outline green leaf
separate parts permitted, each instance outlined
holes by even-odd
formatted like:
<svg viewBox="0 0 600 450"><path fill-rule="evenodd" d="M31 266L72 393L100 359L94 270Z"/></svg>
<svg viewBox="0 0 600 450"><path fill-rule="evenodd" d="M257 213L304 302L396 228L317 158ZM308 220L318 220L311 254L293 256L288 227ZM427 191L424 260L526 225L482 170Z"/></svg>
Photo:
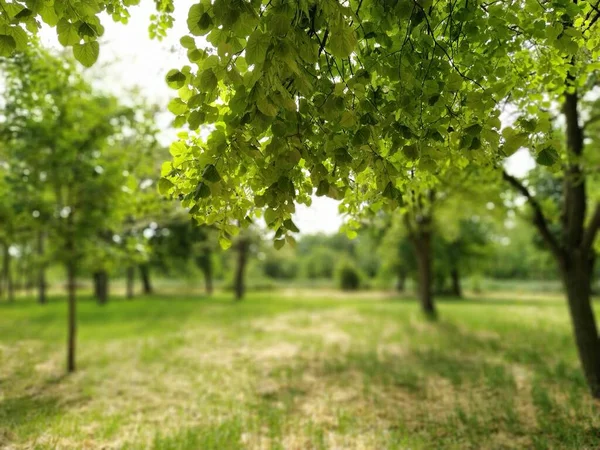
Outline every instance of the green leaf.
<svg viewBox="0 0 600 450"><path fill-rule="evenodd" d="M200 111L195 111L191 112L188 118L188 124L190 129L192 130L196 130L205 122L205 118L206 114L204 112Z"/></svg>
<svg viewBox="0 0 600 450"><path fill-rule="evenodd" d="M213 90L217 87L218 81L217 77L212 69L207 69L202 72L200 76L198 87L203 92L208 92Z"/></svg>
<svg viewBox="0 0 600 450"><path fill-rule="evenodd" d="M246 49L245 57L246 61L249 65L256 64L260 64L264 62L270 43L268 36L257 30L250 35L250 36L247 42Z"/></svg>
<svg viewBox="0 0 600 450"><path fill-rule="evenodd" d="M205 14L204 5L200 3L191 6L188 13L187 24L189 30L191 34L198 36L206 34L206 30L200 27L200 21L204 14Z"/></svg>
<svg viewBox="0 0 600 450"><path fill-rule="evenodd" d="M202 15L199 19L197 24L198 28L199 35L203 35L209 32L213 25L213 21L210 15L206 12L202 14Z"/></svg>
<svg viewBox="0 0 600 450"><path fill-rule="evenodd" d="M295 238L294 237L290 235L286 235L285 237L285 241L293 248L296 248L297 243Z"/></svg>
<svg viewBox="0 0 600 450"><path fill-rule="evenodd" d="M76 26L72 23L63 18L59 20L56 29L58 37L59 42L64 46L69 46L77 44L82 40L79 34Z"/></svg>
<svg viewBox="0 0 600 450"><path fill-rule="evenodd" d="M219 239L219 244L222 249L225 250L229 249L231 247L232 243L230 239L224 236L220 236Z"/></svg>
<svg viewBox="0 0 600 450"><path fill-rule="evenodd" d="M285 239L276 239L278 240L274 240L274 248L278 250L282 248L283 247L285 243Z"/></svg>
<svg viewBox="0 0 600 450"><path fill-rule="evenodd" d="M407 145L402 148L402 152L406 157L407 159L412 160L417 160L420 155L419 149L417 145L418 144L410 144L412 145Z"/></svg>
<svg viewBox="0 0 600 450"><path fill-rule="evenodd" d="M352 140L353 145L358 146L363 145L368 143L371 137L371 134L370 130L368 126L364 126L357 131Z"/></svg>
<svg viewBox="0 0 600 450"><path fill-rule="evenodd" d="M271 117L275 117L277 114L279 110L276 106L271 103L266 97L262 97L257 100L257 106L260 111L267 116Z"/></svg>
<svg viewBox="0 0 600 450"><path fill-rule="evenodd" d="M160 178L158 182L158 191L161 195L166 196L168 193L170 189L174 187L174 184L169 180L165 178Z"/></svg>
<svg viewBox="0 0 600 450"><path fill-rule="evenodd" d="M548 147L541 150L538 154L536 158L536 163L543 166L551 166L555 164L559 159L559 155L557 151L552 147Z"/></svg>
<svg viewBox="0 0 600 450"><path fill-rule="evenodd" d="M95 38L98 34L98 33L94 26L85 22L84 22L78 27L78 31L79 36L85 36Z"/></svg>
<svg viewBox="0 0 600 450"><path fill-rule="evenodd" d="M184 48L189 49L195 49L196 47L195 39L193 37L189 36L184 36L180 39L180 43Z"/></svg>
<svg viewBox="0 0 600 450"><path fill-rule="evenodd" d="M194 194L194 199L197 200L205 198L207 198L212 194L208 185L202 182L200 182L197 186L195 191Z"/></svg>
<svg viewBox="0 0 600 450"><path fill-rule="evenodd" d="M221 177L216 168L213 164L208 164L205 168L202 175L202 178L208 181L213 183L217 182L221 180Z"/></svg>
<svg viewBox="0 0 600 450"><path fill-rule="evenodd" d="M327 45L330 52L333 56L340 58L346 58L350 56L356 47L357 42L357 38L351 27L344 24L343 28L336 30L332 30L329 37L328 45Z"/></svg>
<svg viewBox="0 0 600 450"><path fill-rule="evenodd" d="M274 223L278 218L278 214L276 210L270 208L265 210L264 214L264 218L267 225L270 225Z"/></svg>
<svg viewBox="0 0 600 450"><path fill-rule="evenodd" d="M322 180L321 180L317 188L316 195L320 197L320 196L324 196L328 194L329 193L330 185L328 181L324 179Z"/></svg>
<svg viewBox="0 0 600 450"><path fill-rule="evenodd" d="M502 131L502 135L504 139L504 144L502 149L505 155L509 156L513 154L520 148L526 146L529 142L529 137L528 133L518 132L512 127L507 127Z"/></svg>
<svg viewBox="0 0 600 450"><path fill-rule="evenodd" d="M174 114L175 115L179 115L184 114L187 110L187 105L182 100L178 98L174 98L169 102L168 106L168 110Z"/></svg>
<svg viewBox="0 0 600 450"><path fill-rule="evenodd" d="M355 114L351 111L344 111L342 114L339 124L344 128L350 128L355 126L356 122L356 118Z"/></svg>
<svg viewBox="0 0 600 450"><path fill-rule="evenodd" d="M172 69L167 73L166 77L166 81L168 86L173 89L178 89L184 86L186 81L186 75L180 71L176 69Z"/></svg>
<svg viewBox="0 0 600 450"><path fill-rule="evenodd" d="M7 35L0 35L0 56L7 57L11 56L14 51L15 51L16 47L16 43L15 39L11 36Z"/></svg>
<svg viewBox="0 0 600 450"><path fill-rule="evenodd" d="M291 219L288 219L283 222L283 223L286 229L290 230L288 231L296 232L296 233L300 231L295 224Z"/></svg>
<svg viewBox="0 0 600 450"><path fill-rule="evenodd" d="M73 47L73 53L76 60L80 62L83 66L87 67L91 67L97 60L99 55L99 45L97 41L92 41L81 44L75 44Z"/></svg>

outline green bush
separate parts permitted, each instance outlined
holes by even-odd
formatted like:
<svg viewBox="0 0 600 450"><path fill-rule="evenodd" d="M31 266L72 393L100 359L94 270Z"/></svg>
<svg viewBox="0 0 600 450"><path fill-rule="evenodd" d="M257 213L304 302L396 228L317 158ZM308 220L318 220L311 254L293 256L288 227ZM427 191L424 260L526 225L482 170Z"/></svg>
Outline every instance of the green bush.
<svg viewBox="0 0 600 450"><path fill-rule="evenodd" d="M358 269L352 262L348 261L342 261L338 266L336 270L337 278L339 287L343 290L349 291L358 290L360 286L361 282L361 278L360 273Z"/></svg>

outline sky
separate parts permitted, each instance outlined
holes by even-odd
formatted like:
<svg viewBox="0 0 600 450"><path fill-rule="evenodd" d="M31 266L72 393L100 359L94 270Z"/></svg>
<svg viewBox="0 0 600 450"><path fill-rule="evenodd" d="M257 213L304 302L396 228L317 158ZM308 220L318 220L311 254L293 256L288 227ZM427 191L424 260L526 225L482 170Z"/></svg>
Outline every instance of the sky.
<svg viewBox="0 0 600 450"><path fill-rule="evenodd" d="M175 21L174 26L163 41L149 40L148 33L149 18L154 10L154 2L142 0L140 5L131 8L131 17L127 25L117 24L107 17L103 18L102 22L105 28L105 33L102 39L99 59L95 66L89 70L102 88L118 94L124 94L137 87L140 93L151 102L164 106L165 112L167 103L175 94L165 83L166 73L173 68L179 68L189 63L185 51L179 44L179 39L187 33L186 17L189 6L196 2L189 0L177 0L176 4ZM336 233L344 220L338 213L338 201L324 197L314 197L311 207L299 205L293 220L305 235L319 232ZM510 157L506 164L507 171L516 176L522 176L534 166L534 161L526 150L520 150ZM159 117L159 126L163 130L160 137L165 146L176 139L176 131L169 126L172 116L168 111ZM42 41L45 45L60 48L55 31L47 28L41 32Z"/></svg>

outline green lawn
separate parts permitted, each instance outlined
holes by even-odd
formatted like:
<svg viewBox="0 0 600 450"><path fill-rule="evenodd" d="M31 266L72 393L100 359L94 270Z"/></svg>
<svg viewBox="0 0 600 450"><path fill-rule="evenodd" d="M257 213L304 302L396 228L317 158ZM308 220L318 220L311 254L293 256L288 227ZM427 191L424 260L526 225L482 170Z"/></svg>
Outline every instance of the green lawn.
<svg viewBox="0 0 600 450"><path fill-rule="evenodd" d="M220 295L213 299L186 297L116 300L102 308L86 298L79 303L79 373L64 376L65 302L57 299L43 308L30 301L0 305L0 448L47 449L313 449L551 448L594 449L600 447L600 419L597 405L590 400L576 360L565 307L559 299L460 301L440 302L440 320L433 324L422 319L414 302L396 299L359 297L323 299L310 294L302 298L272 294L254 294L241 304L232 303L229 296Z"/></svg>

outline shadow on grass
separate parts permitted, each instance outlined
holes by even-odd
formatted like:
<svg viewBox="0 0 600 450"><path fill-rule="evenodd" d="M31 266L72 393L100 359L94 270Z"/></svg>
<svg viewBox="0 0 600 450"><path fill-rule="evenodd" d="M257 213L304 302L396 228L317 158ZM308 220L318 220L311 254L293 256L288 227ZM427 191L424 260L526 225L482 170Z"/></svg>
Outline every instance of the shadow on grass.
<svg viewBox="0 0 600 450"><path fill-rule="evenodd" d="M14 428L29 424L30 425L51 420L55 416L60 415L67 405L61 403L59 398L54 396L41 396L33 394L16 397L10 397L0 401L0 427Z"/></svg>

